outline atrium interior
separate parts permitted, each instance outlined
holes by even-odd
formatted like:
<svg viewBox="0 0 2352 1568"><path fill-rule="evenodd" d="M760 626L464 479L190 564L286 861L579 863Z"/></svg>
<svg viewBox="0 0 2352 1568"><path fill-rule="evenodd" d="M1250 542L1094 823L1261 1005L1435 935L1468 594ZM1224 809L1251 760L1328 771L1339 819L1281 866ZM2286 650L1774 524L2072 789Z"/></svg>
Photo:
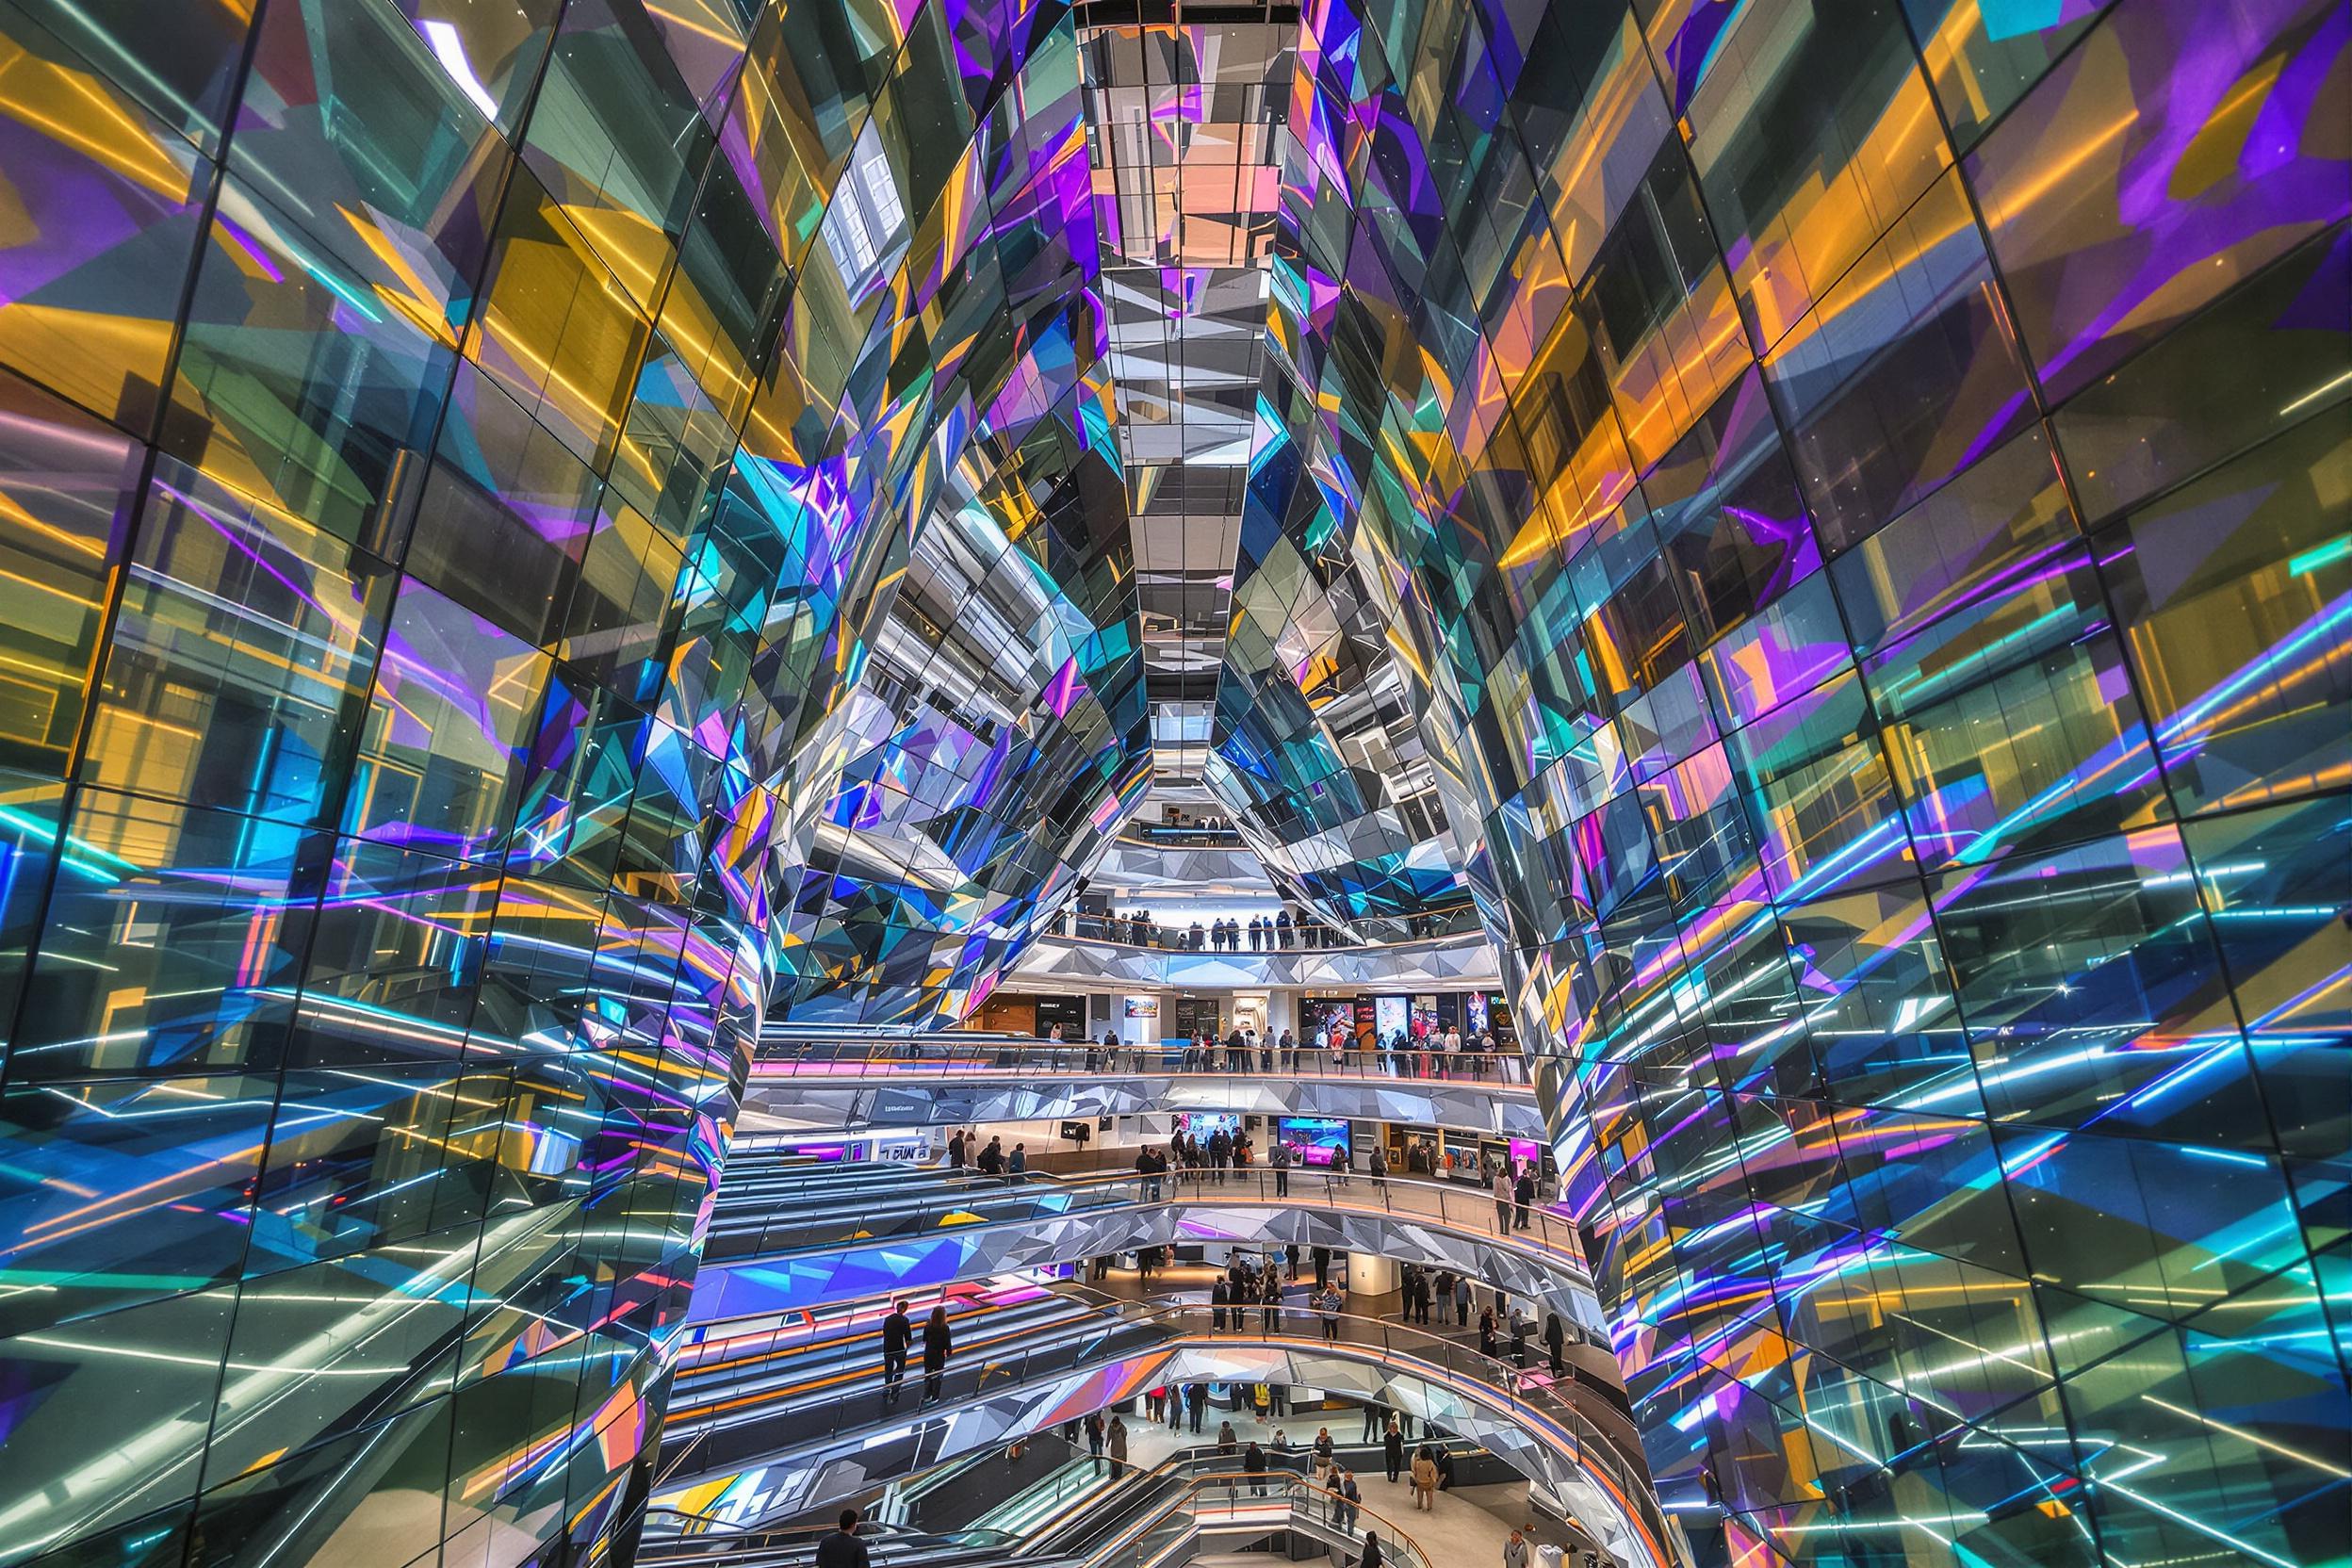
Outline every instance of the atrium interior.
<svg viewBox="0 0 2352 1568"><path fill-rule="evenodd" d="M2352 6L2320 0L0 0L0 1568L2352 1568Z"/></svg>

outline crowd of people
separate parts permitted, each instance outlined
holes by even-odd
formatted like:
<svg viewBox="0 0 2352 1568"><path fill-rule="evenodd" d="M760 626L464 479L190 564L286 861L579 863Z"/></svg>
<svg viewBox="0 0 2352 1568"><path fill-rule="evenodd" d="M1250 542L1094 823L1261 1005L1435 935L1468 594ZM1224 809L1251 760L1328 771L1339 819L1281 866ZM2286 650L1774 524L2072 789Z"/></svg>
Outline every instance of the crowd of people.
<svg viewBox="0 0 2352 1568"><path fill-rule="evenodd" d="M1354 945L1345 931L1285 907L1274 915L1254 915L1247 919L1218 917L1204 924L1197 919L1183 926L1166 925L1149 909L1079 917L1078 935L1128 944L1182 951L1250 952L1332 949ZM1055 917L1057 930L1067 930L1067 913Z"/></svg>

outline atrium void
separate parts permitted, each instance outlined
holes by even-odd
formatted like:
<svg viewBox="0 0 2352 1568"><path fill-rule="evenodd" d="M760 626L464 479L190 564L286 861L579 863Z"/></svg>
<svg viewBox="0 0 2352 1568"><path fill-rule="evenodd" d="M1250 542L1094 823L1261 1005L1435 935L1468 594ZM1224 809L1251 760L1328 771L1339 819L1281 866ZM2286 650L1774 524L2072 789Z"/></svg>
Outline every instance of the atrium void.
<svg viewBox="0 0 2352 1568"><path fill-rule="evenodd" d="M1340 1568L2352 1568L2352 8L2312 0L0 0L0 1568L1229 1568L1324 1559Z"/></svg>

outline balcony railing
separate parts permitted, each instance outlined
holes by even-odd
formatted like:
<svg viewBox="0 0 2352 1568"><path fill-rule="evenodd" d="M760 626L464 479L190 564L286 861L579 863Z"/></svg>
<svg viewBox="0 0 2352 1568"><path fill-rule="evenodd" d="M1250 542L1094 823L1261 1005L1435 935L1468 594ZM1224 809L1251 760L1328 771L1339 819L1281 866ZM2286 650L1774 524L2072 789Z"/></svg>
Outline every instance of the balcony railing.
<svg viewBox="0 0 2352 1568"><path fill-rule="evenodd" d="M1253 947L1245 923L1234 946L1213 945L1205 927L1196 933L1189 921L1180 927L1116 916L1066 915L1050 923L1047 934L1160 952L1197 952L1239 956L1254 954L1378 949L1484 932L1474 907L1468 904L1401 918L1407 929L1404 938L1371 941L1362 939L1340 928L1308 921L1261 932L1259 944Z"/></svg>
<svg viewBox="0 0 2352 1568"><path fill-rule="evenodd" d="M1319 1044L1282 1047L1269 1043L1234 1053L1220 1044L1204 1050L1181 1037L1118 1045L1041 1041L1031 1037L941 1031L843 1038L833 1033L801 1033L785 1024L764 1030L756 1048L754 1072L759 1077L883 1078L965 1077L983 1072L1024 1076L1223 1073L1457 1083L1522 1088L1528 1084L1527 1062L1514 1050L1465 1051L1456 1054L1435 1049L1385 1050Z"/></svg>

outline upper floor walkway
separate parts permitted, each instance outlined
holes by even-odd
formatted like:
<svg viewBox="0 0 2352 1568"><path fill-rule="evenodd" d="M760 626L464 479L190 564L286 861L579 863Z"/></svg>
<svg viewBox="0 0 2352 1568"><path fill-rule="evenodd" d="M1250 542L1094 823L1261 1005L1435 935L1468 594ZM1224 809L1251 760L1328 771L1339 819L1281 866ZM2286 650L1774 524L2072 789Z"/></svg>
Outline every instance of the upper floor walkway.
<svg viewBox="0 0 2352 1568"><path fill-rule="evenodd" d="M1226 951L1111 939L1118 923L1087 922L1038 936L1016 961L1012 973L1022 977L1118 984L1146 988L1288 988L1395 990L1416 987L1462 988L1498 986L1501 969L1484 930L1473 926L1411 940L1349 946Z"/></svg>
<svg viewBox="0 0 2352 1568"><path fill-rule="evenodd" d="M1109 1048L960 1032L858 1036L771 1026L762 1035L743 1105L742 1128L751 1132L939 1126L1197 1111L1381 1121L1480 1132L1506 1138L1543 1139L1544 1121L1523 1059L1513 1053L1447 1056L1445 1053L1263 1048L1238 1056L1220 1048L1203 1056L1178 1040Z"/></svg>
<svg viewBox="0 0 2352 1568"><path fill-rule="evenodd" d="M1078 1265L1147 1248L1219 1243L1290 1245L1413 1260L1462 1273L1557 1311L1578 1337L1605 1340L1605 1326L1574 1220L1549 1204L1497 1205L1488 1190L1464 1184L1372 1177L1357 1171L1253 1168L1184 1177L1139 1175L1131 1169L1072 1175L1032 1173L1018 1182L981 1177L970 1171L890 1164L811 1167L753 1143L732 1152L710 1225L690 1314L699 1323L812 1310L889 1292L1027 1269Z"/></svg>

